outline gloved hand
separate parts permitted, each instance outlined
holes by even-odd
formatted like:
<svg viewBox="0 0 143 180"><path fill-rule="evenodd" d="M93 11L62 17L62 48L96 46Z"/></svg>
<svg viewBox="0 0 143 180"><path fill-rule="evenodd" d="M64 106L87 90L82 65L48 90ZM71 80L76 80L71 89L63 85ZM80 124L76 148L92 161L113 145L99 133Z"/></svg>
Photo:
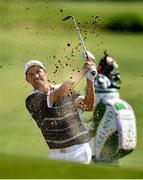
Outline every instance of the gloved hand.
<svg viewBox="0 0 143 180"><path fill-rule="evenodd" d="M90 59L95 60L95 58L93 54L89 51L85 51L87 52L84 52L84 56L86 59L86 60Z"/></svg>
<svg viewBox="0 0 143 180"><path fill-rule="evenodd" d="M87 73L85 74L86 78L92 81L94 81L94 80L97 75L97 70L95 65L91 65L91 66Z"/></svg>
<svg viewBox="0 0 143 180"><path fill-rule="evenodd" d="M95 64L93 65L91 65L90 69L88 71L85 76L86 76L86 78L92 81L94 81L95 78L97 74L97 70ZM89 51L85 51L87 52L84 52L84 57L86 58L87 62L88 60L91 61L93 60L94 63L95 58L93 54Z"/></svg>

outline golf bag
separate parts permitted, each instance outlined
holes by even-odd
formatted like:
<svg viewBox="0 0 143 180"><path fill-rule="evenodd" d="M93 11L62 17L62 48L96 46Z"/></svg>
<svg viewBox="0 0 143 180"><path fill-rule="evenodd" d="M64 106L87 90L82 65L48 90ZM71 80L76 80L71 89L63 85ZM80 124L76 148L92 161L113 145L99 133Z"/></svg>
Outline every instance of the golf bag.
<svg viewBox="0 0 143 180"><path fill-rule="evenodd" d="M123 157L130 153L135 149L136 145L136 122L134 112L132 108L128 103L123 100L119 98L119 93L117 89L112 88L110 89L97 89L96 92L96 98L97 104L93 114L93 120L94 132L94 136L91 140L91 144L93 156L93 160L108 160L115 160Z"/></svg>
<svg viewBox="0 0 143 180"><path fill-rule="evenodd" d="M93 114L92 123L90 131L92 132L93 137L91 140L91 146L93 154L93 160L106 161L112 161L123 157L130 153L135 149L136 145L137 138L136 133L136 121L134 112L131 106L124 100L120 99L119 92L121 82L121 78L118 69L119 65L117 64L116 60L109 56L105 51L105 55L100 61L97 68L98 74L94 81L96 92L96 107Z"/></svg>

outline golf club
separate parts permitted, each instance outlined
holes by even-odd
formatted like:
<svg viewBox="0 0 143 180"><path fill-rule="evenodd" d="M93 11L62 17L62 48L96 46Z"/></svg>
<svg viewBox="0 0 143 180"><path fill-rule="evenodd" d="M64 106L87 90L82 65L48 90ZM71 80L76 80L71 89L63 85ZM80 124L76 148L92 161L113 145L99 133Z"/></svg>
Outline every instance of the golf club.
<svg viewBox="0 0 143 180"><path fill-rule="evenodd" d="M76 28L79 38L81 44L83 49L83 51L87 59L89 58L88 55L86 47L82 37L80 31L79 27L78 27L75 19L74 16L68 16L64 18L63 21L65 21L71 19L72 19ZM94 68L91 73L93 75L95 75L97 73L95 68Z"/></svg>

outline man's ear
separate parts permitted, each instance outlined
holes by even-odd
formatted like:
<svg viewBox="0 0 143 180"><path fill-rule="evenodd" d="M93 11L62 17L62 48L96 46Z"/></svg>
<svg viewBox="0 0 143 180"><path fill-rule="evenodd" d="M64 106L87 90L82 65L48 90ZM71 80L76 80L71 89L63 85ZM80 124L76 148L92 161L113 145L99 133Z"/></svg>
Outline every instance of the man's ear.
<svg viewBox="0 0 143 180"><path fill-rule="evenodd" d="M46 69L44 69L45 74L47 75L48 74Z"/></svg>
<svg viewBox="0 0 143 180"><path fill-rule="evenodd" d="M26 76L25 80L29 83L30 83L28 77Z"/></svg>
<svg viewBox="0 0 143 180"><path fill-rule="evenodd" d="M44 69L45 73L47 73L47 71L48 70Z"/></svg>

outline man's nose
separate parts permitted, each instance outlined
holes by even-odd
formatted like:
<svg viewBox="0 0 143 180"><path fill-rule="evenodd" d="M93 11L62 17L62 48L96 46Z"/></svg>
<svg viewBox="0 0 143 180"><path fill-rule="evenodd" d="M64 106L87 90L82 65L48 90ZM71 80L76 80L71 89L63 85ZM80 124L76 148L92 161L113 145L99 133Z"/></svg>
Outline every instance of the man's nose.
<svg viewBox="0 0 143 180"><path fill-rule="evenodd" d="M37 72L34 77L35 79L39 78L39 74Z"/></svg>

